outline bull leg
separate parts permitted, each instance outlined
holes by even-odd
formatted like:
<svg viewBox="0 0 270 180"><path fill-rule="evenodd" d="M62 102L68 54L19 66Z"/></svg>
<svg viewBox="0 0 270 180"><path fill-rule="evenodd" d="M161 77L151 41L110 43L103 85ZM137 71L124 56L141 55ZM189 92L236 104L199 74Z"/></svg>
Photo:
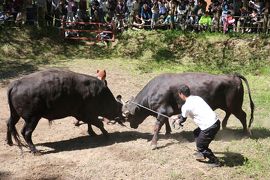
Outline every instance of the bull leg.
<svg viewBox="0 0 270 180"><path fill-rule="evenodd" d="M158 135L161 128L164 123L164 121L161 121L157 120L155 125L154 128L154 134L151 142L152 150L157 149L157 147Z"/></svg>
<svg viewBox="0 0 270 180"><path fill-rule="evenodd" d="M79 121L80 123L81 121L88 124L88 132L89 136L92 136L93 137L97 135L93 130L91 125L88 120L84 119L86 118L76 117L76 123L77 121L79 125ZM76 124L75 125L76 127Z"/></svg>
<svg viewBox="0 0 270 180"><path fill-rule="evenodd" d="M91 124L99 128L102 132L105 137L108 137L110 135L108 133L104 128L103 122L97 119L93 121L91 121ZM89 128L89 123L88 126Z"/></svg>
<svg viewBox="0 0 270 180"><path fill-rule="evenodd" d="M232 113L224 112L226 113L224 119L222 121L222 129L226 129L227 123L229 118L231 114Z"/></svg>
<svg viewBox="0 0 270 180"><path fill-rule="evenodd" d="M172 130L171 132L171 127L168 119L166 119L165 122L166 129L166 133L164 134L168 135L171 134Z"/></svg>
<svg viewBox="0 0 270 180"><path fill-rule="evenodd" d="M21 131L21 133L24 139L27 138L25 136L26 128L26 124L25 122Z"/></svg>
<svg viewBox="0 0 270 180"><path fill-rule="evenodd" d="M37 118L31 118L30 121L26 121L24 127L22 131L24 135L25 140L29 147L32 153L36 154L40 153L39 152L36 148L32 141L32 134L36 127L39 121L39 119Z"/></svg>
<svg viewBox="0 0 270 180"><path fill-rule="evenodd" d="M12 114L7 122L7 129L6 140L8 145L12 146L13 144L12 138L12 134L17 134L16 128L15 126L19 120L21 118L18 116L12 116Z"/></svg>
<svg viewBox="0 0 270 180"><path fill-rule="evenodd" d="M167 134L165 135L171 134L172 131L171 128L169 121L169 120L166 116L166 118L163 116L158 115L157 119L164 123L162 123L160 129L165 122L166 130L165 134ZM158 112L162 113L160 114L165 114L169 115L169 116L173 114L174 110L173 109L170 105L163 105L165 106L161 106L158 110Z"/></svg>
<svg viewBox="0 0 270 180"><path fill-rule="evenodd" d="M89 136L92 136L93 137L98 135L94 132L90 123L88 123L88 132Z"/></svg>
<svg viewBox="0 0 270 180"><path fill-rule="evenodd" d="M233 113L240 121L243 127L243 132L247 134L249 134L247 127L246 117L246 113L241 109L237 112Z"/></svg>

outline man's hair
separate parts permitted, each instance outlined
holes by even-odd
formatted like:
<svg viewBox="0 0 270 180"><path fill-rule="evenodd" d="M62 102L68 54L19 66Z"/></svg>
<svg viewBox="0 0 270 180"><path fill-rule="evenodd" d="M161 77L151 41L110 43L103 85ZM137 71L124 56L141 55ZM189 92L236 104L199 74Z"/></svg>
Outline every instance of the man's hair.
<svg viewBox="0 0 270 180"><path fill-rule="evenodd" d="M178 93L180 94L181 93L187 97L190 96L190 90L188 86L184 84L182 85L180 85L178 89Z"/></svg>

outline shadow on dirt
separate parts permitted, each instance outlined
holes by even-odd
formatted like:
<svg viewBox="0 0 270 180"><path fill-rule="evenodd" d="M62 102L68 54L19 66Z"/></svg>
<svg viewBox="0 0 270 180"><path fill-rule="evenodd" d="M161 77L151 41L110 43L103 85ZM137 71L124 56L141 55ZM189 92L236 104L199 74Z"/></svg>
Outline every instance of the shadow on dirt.
<svg viewBox="0 0 270 180"><path fill-rule="evenodd" d="M111 144L127 142L138 139L146 139L150 142L154 134L150 133L143 133L135 131L128 131L126 132L116 132L110 133L109 138L105 138L102 134L95 137L85 136L75 138L66 140L53 142L43 143L37 144L37 146L45 146L53 149L48 151L41 153L43 154L58 153L56 152L68 151L79 150L99 147L113 145ZM227 129L225 130L220 130L215 140L218 141L224 141L239 140L243 138L248 138L243 134L241 129ZM181 142L186 141L190 142L194 142L193 131L181 131L181 132L168 135L160 134L159 137L161 139L166 139L170 138L178 140ZM252 139L262 139L270 137L270 130L263 128L256 128L252 130L253 134ZM236 161L241 161L242 158L238 158L242 155L235 153L229 153L225 152L224 155L225 155L224 160L230 159L236 156ZM174 143L170 143L165 145L165 147L175 144ZM233 164L233 161L228 164ZM158 147L161 148L163 147Z"/></svg>
<svg viewBox="0 0 270 180"><path fill-rule="evenodd" d="M2 82L6 79L16 77L20 74L28 74L33 72L37 70L38 69L37 66L29 62L21 62L20 60L6 61L1 61L0 59L0 82Z"/></svg>
<svg viewBox="0 0 270 180"><path fill-rule="evenodd" d="M253 128L252 131L252 136L250 137L246 135L248 134L243 133L243 130L241 129L230 129L226 128L228 129L220 130L216 136L215 140L218 141L223 141L240 140L245 138L256 139L264 139L270 137L270 129L264 128ZM189 142L194 142L193 131L189 131L179 130L181 132L176 132L170 135L170 138L177 139L183 138ZM161 137L162 139L162 136Z"/></svg>
<svg viewBox="0 0 270 180"><path fill-rule="evenodd" d="M215 154L223 155L221 156L223 157L219 157L219 161L221 162L221 166L229 167L242 166L244 165L247 160L247 158L246 158L242 155L238 153L230 152L215 152ZM207 160L203 160L198 162L204 163L210 165L210 162Z"/></svg>
<svg viewBox="0 0 270 180"><path fill-rule="evenodd" d="M228 129L220 130L217 135L216 140L227 141L236 140L240 140L244 138L257 139L264 139L270 137L270 129L258 127L251 129L252 134L253 135L249 136L248 135L244 133L242 129Z"/></svg>
<svg viewBox="0 0 270 180"><path fill-rule="evenodd" d="M11 179L10 176L11 178L11 173L6 171L0 171L0 179Z"/></svg>
<svg viewBox="0 0 270 180"><path fill-rule="evenodd" d="M37 144L37 146L45 146L51 148L53 149L45 152L40 153L45 154L56 153L66 151L80 150L85 149L107 146L117 143L127 142L141 138L144 139L151 139L152 135L149 133L142 133L134 131L130 131L128 132L118 132L110 133L109 138L104 137L103 135L99 135L95 137L85 136L83 136L71 139L60 141L59 141L44 143Z"/></svg>
<svg viewBox="0 0 270 180"><path fill-rule="evenodd" d="M224 166L231 167L240 166L244 165L244 164L247 159L242 155L238 153L232 152L215 152L215 154L220 155L220 154L224 156L219 158L221 161L223 165Z"/></svg>

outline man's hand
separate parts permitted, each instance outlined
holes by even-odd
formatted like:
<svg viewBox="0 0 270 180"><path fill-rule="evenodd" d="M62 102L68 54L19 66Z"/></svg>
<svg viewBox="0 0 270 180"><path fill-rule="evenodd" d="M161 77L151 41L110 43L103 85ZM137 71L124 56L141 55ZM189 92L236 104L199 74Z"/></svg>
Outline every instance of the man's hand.
<svg viewBox="0 0 270 180"><path fill-rule="evenodd" d="M175 123L178 125L180 126L176 129L179 129L181 127L183 127L182 123L184 122L182 118L179 118L183 116L180 115L174 115L172 116L168 119L172 121L172 126L175 130L176 128L175 127Z"/></svg>

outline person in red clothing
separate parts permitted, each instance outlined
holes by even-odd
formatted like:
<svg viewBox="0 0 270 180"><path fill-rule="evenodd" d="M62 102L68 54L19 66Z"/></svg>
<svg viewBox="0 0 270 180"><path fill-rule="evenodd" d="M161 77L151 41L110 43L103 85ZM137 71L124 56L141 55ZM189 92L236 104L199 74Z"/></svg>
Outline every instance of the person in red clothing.
<svg viewBox="0 0 270 180"><path fill-rule="evenodd" d="M235 22L235 18L232 16L230 11L229 10L227 15L226 22L226 32L228 32L231 28L234 32L235 30L235 26L236 28Z"/></svg>

